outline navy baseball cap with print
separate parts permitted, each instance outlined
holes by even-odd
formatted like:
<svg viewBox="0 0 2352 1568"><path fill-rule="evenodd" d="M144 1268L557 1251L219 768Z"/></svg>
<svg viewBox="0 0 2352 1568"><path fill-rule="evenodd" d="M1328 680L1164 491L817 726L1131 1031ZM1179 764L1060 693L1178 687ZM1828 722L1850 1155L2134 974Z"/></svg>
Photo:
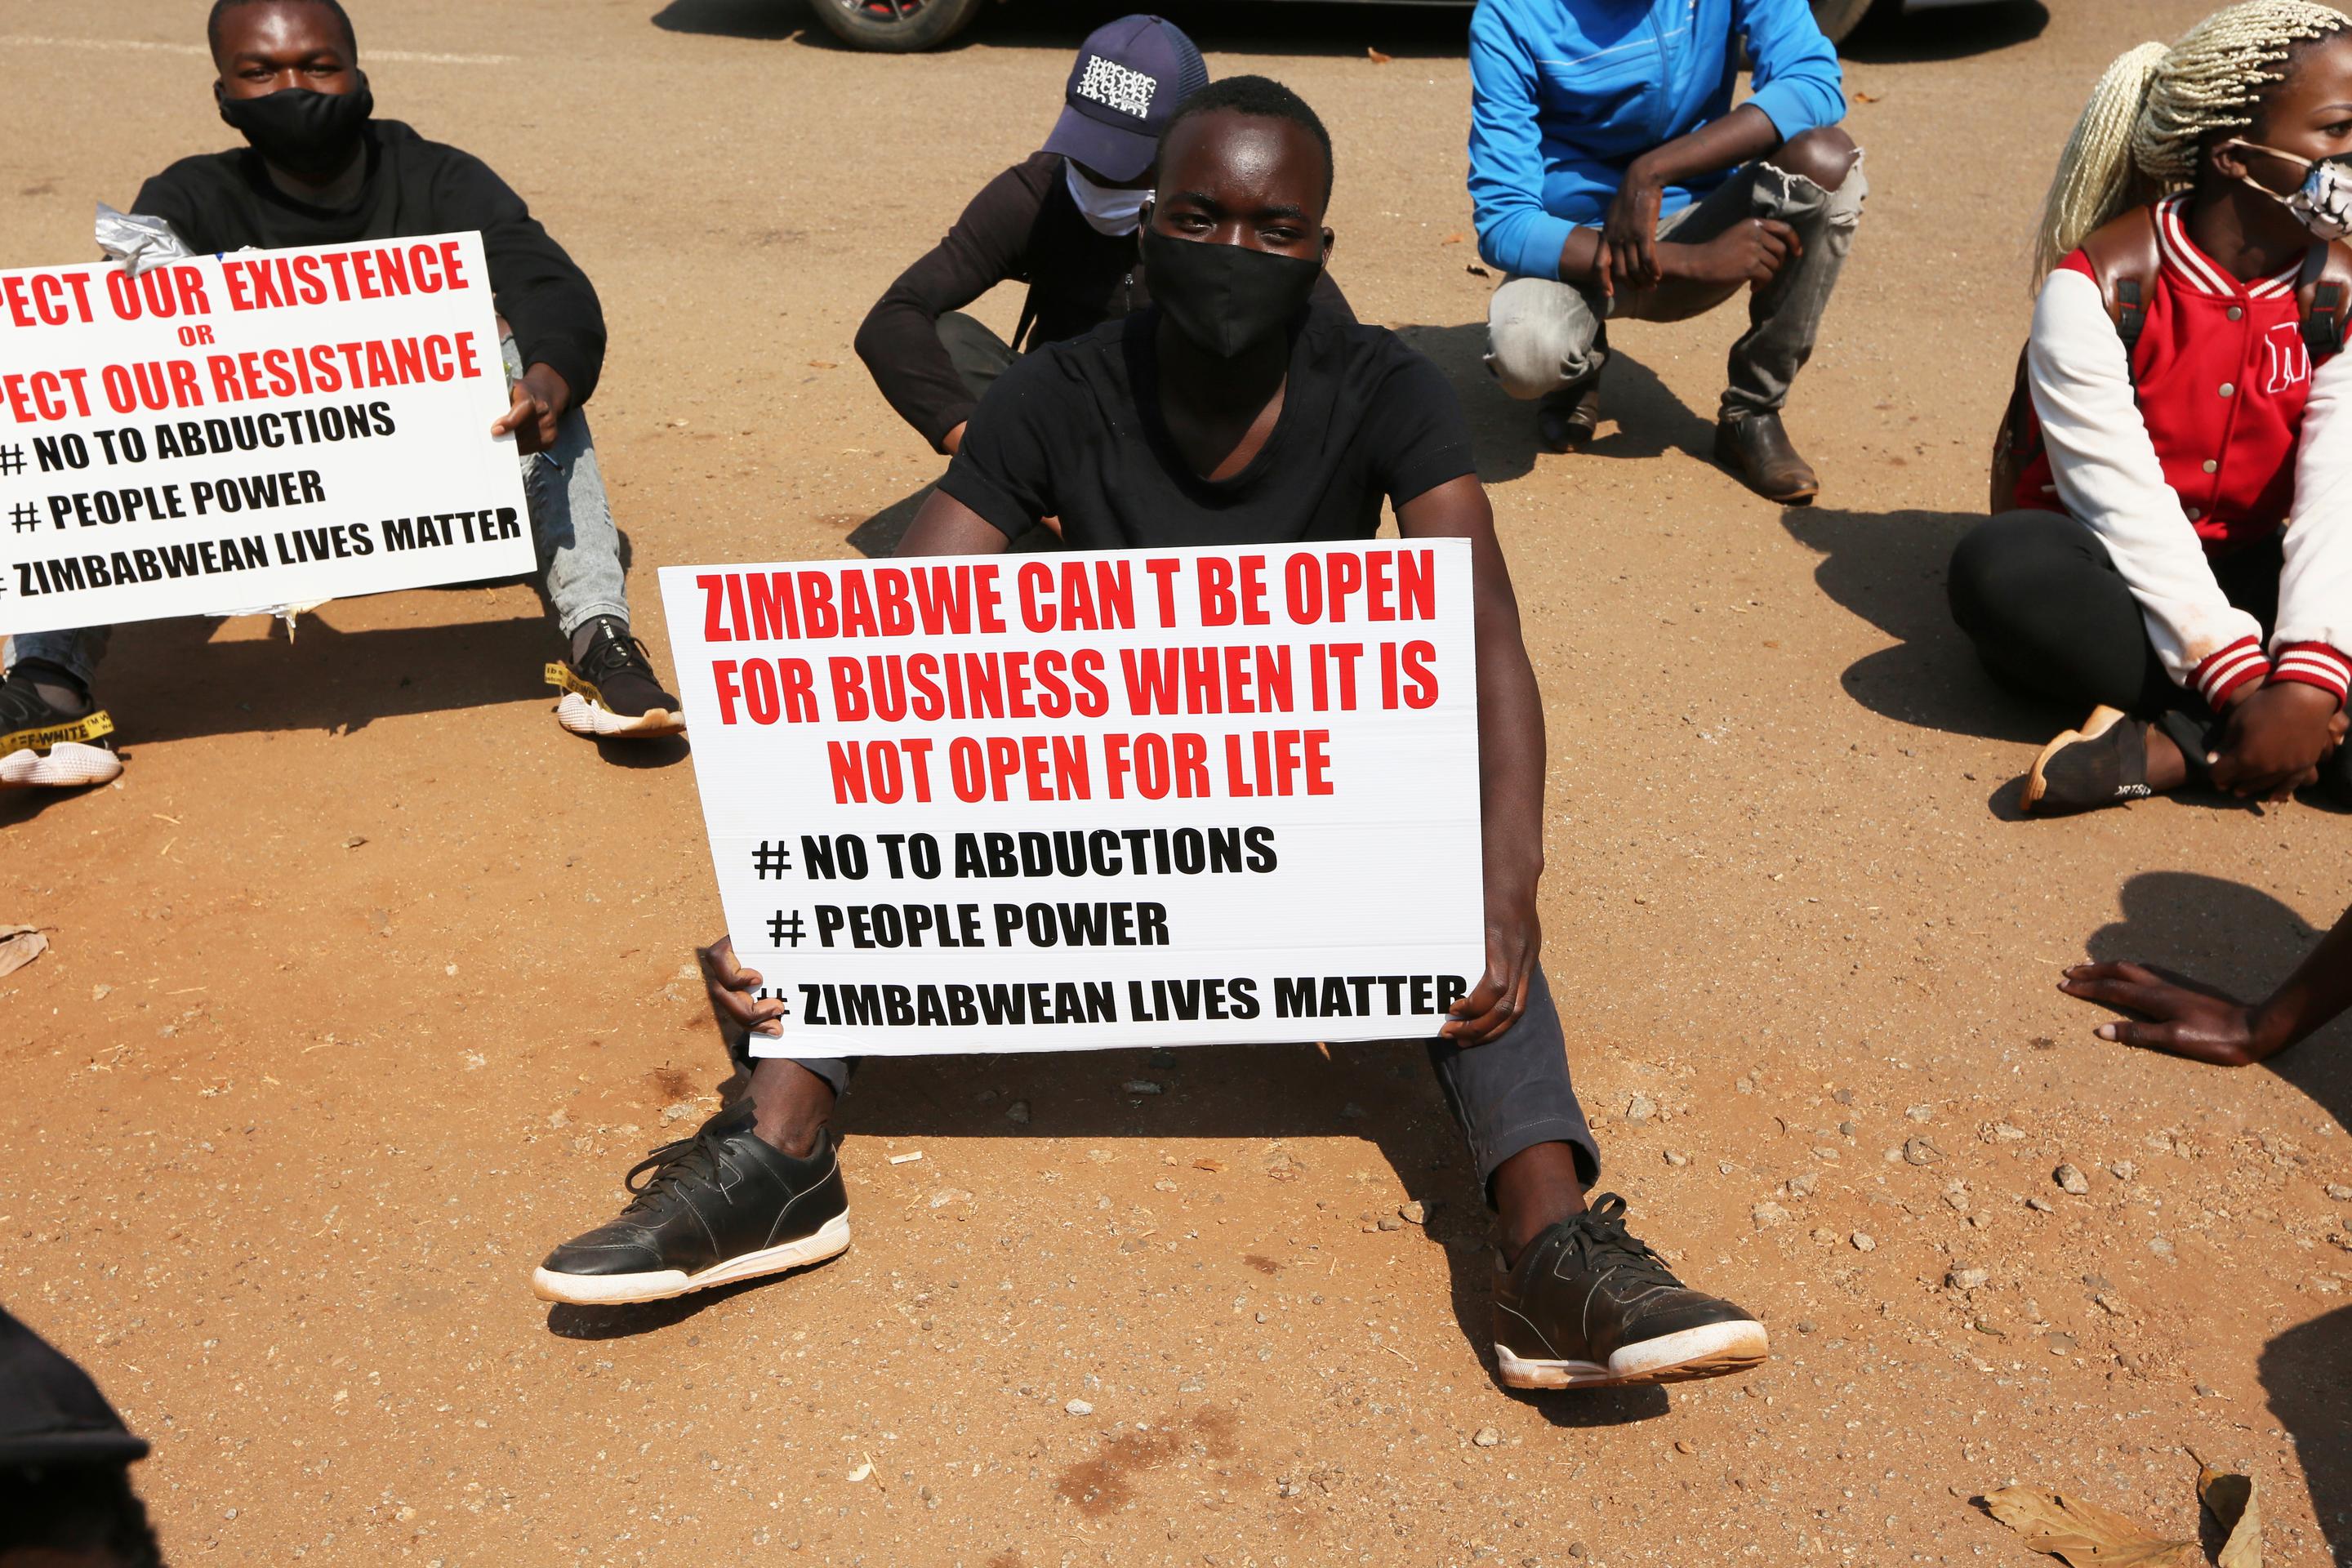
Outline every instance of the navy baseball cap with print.
<svg viewBox="0 0 2352 1568"><path fill-rule="evenodd" d="M130 1433L89 1375L5 1310L0 1309L0 1469L65 1465L125 1465L145 1457L149 1445Z"/></svg>
<svg viewBox="0 0 2352 1568"><path fill-rule="evenodd" d="M1159 134L1183 101L1209 83L1208 70L1198 48L1180 28L1155 15L1130 15L1103 26L1087 38L1067 81L1066 109L1044 146L1113 181L1133 181L1153 164Z"/></svg>

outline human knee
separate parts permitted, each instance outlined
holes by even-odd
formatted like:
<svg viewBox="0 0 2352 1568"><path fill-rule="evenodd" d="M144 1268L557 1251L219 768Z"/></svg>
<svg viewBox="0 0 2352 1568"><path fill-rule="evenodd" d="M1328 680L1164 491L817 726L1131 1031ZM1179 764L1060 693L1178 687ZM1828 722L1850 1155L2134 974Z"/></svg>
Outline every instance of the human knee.
<svg viewBox="0 0 2352 1568"><path fill-rule="evenodd" d="M1490 317L1486 364L1505 392L1520 400L1539 398L1570 383L1590 368L1599 323L1585 311L1550 310L1538 312L1498 310Z"/></svg>
<svg viewBox="0 0 2352 1568"><path fill-rule="evenodd" d="M1826 193L1839 192L1860 160L1862 151L1846 132L1835 125L1811 129L1789 140L1767 160L1771 166L1786 174L1809 180Z"/></svg>
<svg viewBox="0 0 2352 1568"><path fill-rule="evenodd" d="M2017 605L2018 588L2042 576L2049 566L2053 519L2045 514L2018 511L1995 515L1974 526L1956 545L1948 574L1948 592L1954 617L1963 627L1972 631L2001 616L2003 610Z"/></svg>

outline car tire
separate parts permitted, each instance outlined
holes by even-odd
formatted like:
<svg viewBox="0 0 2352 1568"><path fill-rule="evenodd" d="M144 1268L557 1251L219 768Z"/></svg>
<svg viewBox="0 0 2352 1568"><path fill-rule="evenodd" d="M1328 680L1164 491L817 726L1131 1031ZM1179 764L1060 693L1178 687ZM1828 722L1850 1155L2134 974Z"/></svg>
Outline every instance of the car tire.
<svg viewBox="0 0 2352 1568"><path fill-rule="evenodd" d="M1818 26L1832 46L1843 42L1862 22L1879 0L1811 0L1811 8Z"/></svg>
<svg viewBox="0 0 2352 1568"><path fill-rule="evenodd" d="M915 52L939 47L964 29L979 13L986 0L807 0L812 12L831 33L856 48L888 52Z"/></svg>

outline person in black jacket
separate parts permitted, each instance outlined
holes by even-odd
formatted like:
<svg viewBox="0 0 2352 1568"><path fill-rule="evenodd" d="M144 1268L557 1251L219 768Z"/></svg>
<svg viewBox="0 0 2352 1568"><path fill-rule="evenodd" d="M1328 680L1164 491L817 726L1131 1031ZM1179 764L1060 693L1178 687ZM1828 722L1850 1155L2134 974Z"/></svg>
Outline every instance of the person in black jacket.
<svg viewBox="0 0 2352 1568"><path fill-rule="evenodd" d="M0 1568L162 1568L161 1548L128 1468L149 1454L149 1444L131 1433L88 1373L4 1309L0 1308Z"/></svg>
<svg viewBox="0 0 2352 1568"><path fill-rule="evenodd" d="M1210 80L1202 55L1184 32L1157 16L1131 15L1107 24L1087 37L1068 79L1065 110L1042 150L996 176L973 198L943 240L905 270L870 310L856 335L855 347L889 403L938 452L954 454L970 415L987 387L1027 348L1072 338L1149 303L1139 279L1137 217L1151 193L1159 132L1182 103ZM1011 345L961 309L1008 279L1031 286Z"/></svg>
<svg viewBox="0 0 2352 1568"><path fill-rule="evenodd" d="M607 334L593 286L503 181L477 157L424 138L401 122L377 120L350 19L337 0L215 0L208 23L222 119L245 134L250 147L183 159L146 183L133 205L136 214L164 219L194 253L299 247L475 230L483 235L513 401L491 433L517 437L533 531L545 569L544 591L566 643L562 662L548 666L550 682L563 690L557 715L566 730L600 738L673 735L684 729L681 704L661 687L642 644L631 635L619 543L582 405L597 385ZM17 636L0 701L0 784L62 786L108 783L121 768L110 751L81 742L34 750L29 742L89 723L98 711L90 688L108 640L107 627Z"/></svg>

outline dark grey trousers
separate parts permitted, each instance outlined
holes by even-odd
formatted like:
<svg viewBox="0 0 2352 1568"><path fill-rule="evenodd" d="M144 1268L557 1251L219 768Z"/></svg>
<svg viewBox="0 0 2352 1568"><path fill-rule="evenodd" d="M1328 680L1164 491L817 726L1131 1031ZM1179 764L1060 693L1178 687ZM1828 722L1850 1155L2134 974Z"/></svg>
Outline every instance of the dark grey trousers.
<svg viewBox="0 0 2352 1568"><path fill-rule="evenodd" d="M1562 1026L1544 973L1538 968L1532 979L1525 1013L1508 1031L1486 1045L1463 1049L1439 1038L1428 1041L1428 1054L1485 1187L1503 1163L1536 1144L1560 1141L1572 1146L1580 1179L1589 1186L1597 1177L1600 1163L1598 1148L1570 1079ZM855 1058L803 1059L798 1064L826 1081L839 1094L846 1091L857 1063ZM739 1058L749 1049L739 1046Z"/></svg>

